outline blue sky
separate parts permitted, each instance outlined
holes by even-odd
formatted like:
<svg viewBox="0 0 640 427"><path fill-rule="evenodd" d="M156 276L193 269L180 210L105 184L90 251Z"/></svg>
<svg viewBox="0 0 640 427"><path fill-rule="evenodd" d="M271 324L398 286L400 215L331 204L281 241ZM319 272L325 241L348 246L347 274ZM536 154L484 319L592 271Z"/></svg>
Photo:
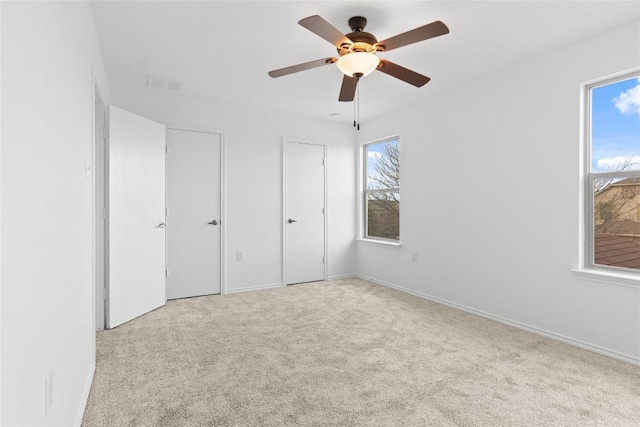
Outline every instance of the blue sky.
<svg viewBox="0 0 640 427"><path fill-rule="evenodd" d="M386 146L392 144L398 144L398 139L394 139L381 143L370 144L366 146L367 150L367 189L375 189L380 186L370 179L376 175L376 165L381 157L382 157Z"/></svg>
<svg viewBox="0 0 640 427"><path fill-rule="evenodd" d="M632 168L640 170L640 78L632 78L604 86L597 87L592 90L592 170L597 171L615 170L626 158L636 163Z"/></svg>

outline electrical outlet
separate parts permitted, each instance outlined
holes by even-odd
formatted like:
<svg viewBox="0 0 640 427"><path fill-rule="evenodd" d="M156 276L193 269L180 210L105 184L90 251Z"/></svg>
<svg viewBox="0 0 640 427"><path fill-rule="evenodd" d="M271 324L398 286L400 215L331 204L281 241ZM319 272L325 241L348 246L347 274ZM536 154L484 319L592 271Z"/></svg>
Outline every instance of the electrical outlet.
<svg viewBox="0 0 640 427"><path fill-rule="evenodd" d="M413 252L412 255L412 259L411 257L412 262L417 262L418 260L418 254L417 252Z"/></svg>
<svg viewBox="0 0 640 427"><path fill-rule="evenodd" d="M48 414L50 412L53 401L53 371L49 370L45 377L45 414Z"/></svg>
<svg viewBox="0 0 640 427"><path fill-rule="evenodd" d="M236 253L236 260L239 261L244 261L244 254L243 250L238 250Z"/></svg>

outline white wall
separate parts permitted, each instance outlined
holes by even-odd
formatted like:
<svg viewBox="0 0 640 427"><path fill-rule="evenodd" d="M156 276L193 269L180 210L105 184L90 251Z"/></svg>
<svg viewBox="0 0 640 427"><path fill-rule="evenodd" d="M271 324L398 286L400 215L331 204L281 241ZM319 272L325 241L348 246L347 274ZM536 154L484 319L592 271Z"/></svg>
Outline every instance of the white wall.
<svg viewBox="0 0 640 427"><path fill-rule="evenodd" d="M2 292L1 311L2 425L71 425L80 421L88 393L94 365L93 264L92 199L92 181L85 178L85 159L92 159L94 68L106 97L106 84L89 5L85 2L2 2L2 60L1 235ZM54 389L53 404L49 413L45 415L44 391L45 373L53 371Z"/></svg>
<svg viewBox="0 0 640 427"><path fill-rule="evenodd" d="M0 53L0 167L2 162L2 120L1 116L2 106L2 56ZM1 365L2 343L2 317L0 312L0 382L1 384L2 372ZM1 284L2 272L1 266L2 262L2 258L1 243L0 245L0 310L2 306L2 288ZM2 203L1 190L2 186L1 173L0 171L0 224L2 224ZM2 24L2 7L0 3L0 46L2 46L2 33L1 28ZM0 383L0 426L2 422L2 388ZM2 234L1 231L2 227L0 225L0 243Z"/></svg>
<svg viewBox="0 0 640 427"><path fill-rule="evenodd" d="M579 242L580 86L583 82L639 66L640 39L639 22L631 24L488 76L479 76L472 82L462 82L458 90L437 96L422 104L365 124L358 138L360 143L397 133L401 136L402 173L401 249L359 243L357 251L358 274L534 328L634 361L640 361L640 289L595 283L578 279L570 269L578 267ZM418 252L418 262L411 262L411 252Z"/></svg>
<svg viewBox="0 0 640 427"><path fill-rule="evenodd" d="M225 132L226 154L226 215L225 220L226 248L226 291L230 292L248 288L282 284L282 229L283 225L282 202L282 137L290 137L325 141L327 145L329 242L328 255L329 277L355 274L355 177L353 171L355 156L353 148L353 127L328 120L323 121L282 114L275 112L168 95L153 91L121 90L112 89L111 104L160 122L214 128ZM236 250L244 250L244 261L236 261Z"/></svg>

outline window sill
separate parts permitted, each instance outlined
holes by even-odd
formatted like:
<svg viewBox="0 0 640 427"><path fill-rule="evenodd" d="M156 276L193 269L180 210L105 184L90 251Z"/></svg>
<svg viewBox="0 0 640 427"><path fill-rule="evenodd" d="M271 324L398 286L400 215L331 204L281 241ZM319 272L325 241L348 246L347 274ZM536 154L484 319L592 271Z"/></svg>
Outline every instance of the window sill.
<svg viewBox="0 0 640 427"><path fill-rule="evenodd" d="M364 238L356 238L356 241L362 243L370 244L376 246L381 246L399 248L401 247L401 243L399 241L397 242L392 241L380 240Z"/></svg>
<svg viewBox="0 0 640 427"><path fill-rule="evenodd" d="M579 278L586 280L607 284L635 288L640 288L640 276L636 274L601 269L571 269Z"/></svg>

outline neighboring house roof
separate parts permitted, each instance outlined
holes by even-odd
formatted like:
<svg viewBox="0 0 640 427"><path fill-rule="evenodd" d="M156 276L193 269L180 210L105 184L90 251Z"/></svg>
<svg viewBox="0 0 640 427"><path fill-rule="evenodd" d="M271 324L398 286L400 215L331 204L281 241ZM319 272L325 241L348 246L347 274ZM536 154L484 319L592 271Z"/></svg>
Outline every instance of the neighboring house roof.
<svg viewBox="0 0 640 427"><path fill-rule="evenodd" d="M616 182L610 183L596 191L595 197L598 197L605 193L609 191L614 187L640 187L640 178L633 177L631 178L626 178L622 180ZM640 192L637 193L640 194Z"/></svg>
<svg viewBox="0 0 640 427"><path fill-rule="evenodd" d="M634 237L628 237L602 233L596 233L595 238L595 262L596 264L622 267L640 269L640 238Z"/></svg>
<svg viewBox="0 0 640 427"><path fill-rule="evenodd" d="M640 185L640 178L634 178L627 178L620 181L614 183L609 186L611 186L634 185Z"/></svg>

